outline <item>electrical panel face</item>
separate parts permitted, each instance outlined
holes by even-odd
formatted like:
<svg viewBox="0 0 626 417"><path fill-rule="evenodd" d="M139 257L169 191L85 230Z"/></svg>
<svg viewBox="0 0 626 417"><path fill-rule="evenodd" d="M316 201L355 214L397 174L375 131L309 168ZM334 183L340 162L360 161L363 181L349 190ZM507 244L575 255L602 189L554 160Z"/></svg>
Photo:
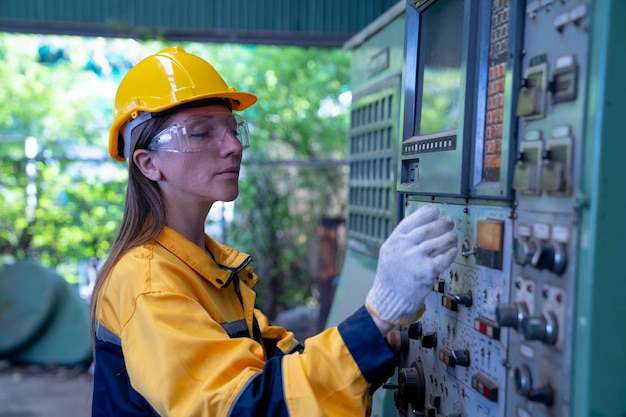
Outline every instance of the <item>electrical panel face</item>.
<svg viewBox="0 0 626 417"><path fill-rule="evenodd" d="M432 292L425 301L426 311L418 321L401 329L402 349L402 365L398 373L399 390L396 397L400 416L504 416L507 374L508 329L497 325L497 309L502 304L509 304L511 282L510 267L512 251L505 243L512 239L512 222L509 216L510 210L501 207L475 206L469 209L460 205L439 204L440 213L455 220L455 231L459 237L461 248L454 263L437 279ZM428 203L409 201L406 207L407 214Z"/></svg>
<svg viewBox="0 0 626 417"><path fill-rule="evenodd" d="M397 220L427 204L437 204L442 215L452 217L459 240L458 253L452 265L435 279L432 291L426 298L424 314L415 322L399 328L399 366L395 375L374 395L373 417L576 417L625 415L626 363L623 359L626 282L620 257L624 250L626 193L623 184L623 156L626 152L620 103L626 96L626 52L626 2L619 0L406 0L405 7L404 62L399 90L395 76L369 84L354 97L352 138L350 234L361 244L379 246L393 227L392 211L381 210L371 190L392 178L378 173L390 171L368 158L378 158L377 149L367 144L388 126L383 119L361 125L362 117L386 97L399 98L401 118L395 149ZM365 43L355 49L354 64L365 72L371 60L383 62L386 53L369 49ZM375 252L361 251L371 263L361 262L354 276L375 275ZM385 215L391 222L381 230L362 218ZM391 40L388 45L398 45L396 30ZM375 403L382 390L384 407Z"/></svg>
<svg viewBox="0 0 626 417"><path fill-rule="evenodd" d="M499 305L499 324L510 329L509 340L507 399L507 415L546 416L571 416L574 412L571 407L574 372L574 327L576 323L576 265L583 250L578 243L580 216L579 206L585 116L587 99L586 77L588 73L591 5L587 2L527 2L520 16L524 28L519 87L514 110L519 122L517 137L518 152L513 172L513 187L516 193L516 209L512 245L513 249L511 302Z"/></svg>
<svg viewBox="0 0 626 417"><path fill-rule="evenodd" d="M577 265L585 262L585 247L594 226L581 222L586 198L581 196L586 128L594 98L587 97L594 82L589 83L592 1L530 1L412 0L407 3L407 30L403 134L398 154L400 177L397 188L404 202L404 216L426 204L437 204L442 214L453 218L459 239L459 252L452 266L437 278L432 293L426 298L426 310L417 322L401 328L401 365L398 369L395 400L398 416L470 417L479 416L552 417L584 415L571 406L576 385L587 383L576 372L575 332L580 322L577 312Z"/></svg>

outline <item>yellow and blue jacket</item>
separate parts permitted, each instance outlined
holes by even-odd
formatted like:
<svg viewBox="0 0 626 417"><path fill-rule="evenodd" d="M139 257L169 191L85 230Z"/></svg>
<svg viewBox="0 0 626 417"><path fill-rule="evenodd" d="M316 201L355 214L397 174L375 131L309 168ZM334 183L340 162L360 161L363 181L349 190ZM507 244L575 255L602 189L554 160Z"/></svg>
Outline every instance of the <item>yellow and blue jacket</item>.
<svg viewBox="0 0 626 417"><path fill-rule="evenodd" d="M270 325L268 319L254 306L255 294L252 287L258 279L250 267L249 255L218 243L206 235L206 252L173 230L166 227L155 242L135 248L121 258L112 271L99 295L96 314L94 383L92 417L156 416L284 416L299 417L330 416L365 416L370 390L386 380L396 367L396 356L363 307L339 325L306 340L303 347L285 328Z"/></svg>

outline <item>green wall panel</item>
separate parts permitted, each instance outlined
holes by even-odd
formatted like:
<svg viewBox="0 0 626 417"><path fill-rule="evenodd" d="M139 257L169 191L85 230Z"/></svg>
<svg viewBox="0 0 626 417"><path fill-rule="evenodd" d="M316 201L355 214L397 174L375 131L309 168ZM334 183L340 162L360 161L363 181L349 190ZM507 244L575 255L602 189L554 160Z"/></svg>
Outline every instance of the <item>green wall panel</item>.
<svg viewBox="0 0 626 417"><path fill-rule="evenodd" d="M0 31L96 36L152 38L261 44L285 44L309 46L339 47L350 37L392 7L399 0L325 0L305 1L275 0L248 1L238 0L64 0L1 0L0 5Z"/></svg>

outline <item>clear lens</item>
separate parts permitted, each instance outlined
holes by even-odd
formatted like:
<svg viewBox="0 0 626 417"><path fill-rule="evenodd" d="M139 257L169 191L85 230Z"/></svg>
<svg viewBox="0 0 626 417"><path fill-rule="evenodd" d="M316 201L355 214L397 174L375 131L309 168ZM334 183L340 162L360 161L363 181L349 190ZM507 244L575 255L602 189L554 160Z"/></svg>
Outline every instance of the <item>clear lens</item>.
<svg viewBox="0 0 626 417"><path fill-rule="evenodd" d="M221 147L230 134L241 143L244 149L250 145L249 131L246 122L240 115L230 114L224 115L199 115L193 116L162 131L156 135L148 145L148 149L173 152L195 152L205 150L215 150Z"/></svg>

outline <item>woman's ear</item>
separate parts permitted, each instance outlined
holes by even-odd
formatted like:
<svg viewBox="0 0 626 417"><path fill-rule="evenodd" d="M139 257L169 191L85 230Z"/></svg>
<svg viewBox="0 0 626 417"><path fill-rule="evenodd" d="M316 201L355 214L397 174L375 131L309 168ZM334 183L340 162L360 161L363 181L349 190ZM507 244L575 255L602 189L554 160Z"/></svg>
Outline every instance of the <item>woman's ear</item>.
<svg viewBox="0 0 626 417"><path fill-rule="evenodd" d="M163 175L161 171L155 162L153 153L147 150L143 149L137 149L133 154L133 160L135 164L143 174L144 176L153 181L157 181L161 179Z"/></svg>

